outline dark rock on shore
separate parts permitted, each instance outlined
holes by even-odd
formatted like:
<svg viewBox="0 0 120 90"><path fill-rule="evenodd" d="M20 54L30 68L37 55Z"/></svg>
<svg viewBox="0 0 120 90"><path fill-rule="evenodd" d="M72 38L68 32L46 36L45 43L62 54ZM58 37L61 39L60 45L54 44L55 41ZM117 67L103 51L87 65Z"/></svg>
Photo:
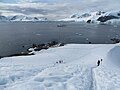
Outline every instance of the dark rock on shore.
<svg viewBox="0 0 120 90"><path fill-rule="evenodd" d="M35 44L33 44L32 47L33 48L37 47L37 45Z"/></svg>
<svg viewBox="0 0 120 90"><path fill-rule="evenodd" d="M0 59L4 57L0 56Z"/></svg>
<svg viewBox="0 0 120 90"><path fill-rule="evenodd" d="M29 50L28 48L26 52L16 53L18 54L13 54L5 56L0 56L0 59L6 57L20 56L25 56L34 55L34 52L31 51L39 51L43 49L47 49L51 47L55 47L64 46L64 43L59 43L56 41L52 41L51 42L44 44L45 43L41 44L36 45L38 44L33 44L31 48Z"/></svg>
<svg viewBox="0 0 120 90"><path fill-rule="evenodd" d="M44 44L45 43L41 44L36 45L38 44L33 44L31 48L27 50L30 52L35 51L39 51L43 49L47 49L51 47L55 47L64 46L66 44L62 43L58 43L57 41L51 41L51 42Z"/></svg>
<svg viewBox="0 0 120 90"><path fill-rule="evenodd" d="M120 39L114 38L110 40L114 43L112 44L120 43Z"/></svg>
<svg viewBox="0 0 120 90"><path fill-rule="evenodd" d="M65 44L64 43L60 43L59 46L64 46Z"/></svg>
<svg viewBox="0 0 120 90"><path fill-rule="evenodd" d="M89 42L89 44L92 44L92 42Z"/></svg>
<svg viewBox="0 0 120 90"><path fill-rule="evenodd" d="M46 44L50 47L58 44L58 42L54 41L53 41Z"/></svg>

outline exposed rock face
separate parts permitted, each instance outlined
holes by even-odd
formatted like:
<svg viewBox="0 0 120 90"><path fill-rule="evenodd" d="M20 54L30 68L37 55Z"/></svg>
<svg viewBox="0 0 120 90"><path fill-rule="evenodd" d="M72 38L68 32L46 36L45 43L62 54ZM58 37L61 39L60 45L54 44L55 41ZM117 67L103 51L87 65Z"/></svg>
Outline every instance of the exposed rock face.
<svg viewBox="0 0 120 90"><path fill-rule="evenodd" d="M120 13L116 14L119 16L120 16Z"/></svg>
<svg viewBox="0 0 120 90"><path fill-rule="evenodd" d="M87 23L91 23L91 20L88 20Z"/></svg>

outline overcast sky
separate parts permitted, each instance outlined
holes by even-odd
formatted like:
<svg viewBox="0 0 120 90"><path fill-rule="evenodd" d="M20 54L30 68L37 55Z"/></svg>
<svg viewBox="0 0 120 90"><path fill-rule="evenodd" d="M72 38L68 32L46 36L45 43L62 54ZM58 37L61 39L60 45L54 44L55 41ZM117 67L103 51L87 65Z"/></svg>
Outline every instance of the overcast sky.
<svg viewBox="0 0 120 90"><path fill-rule="evenodd" d="M0 14L3 15L7 15L5 16L12 15L22 15L35 16L46 17L50 19L55 19L64 18L69 16L74 13L87 12L99 10L113 10L117 9L117 11L120 7L120 0L0 0Z"/></svg>

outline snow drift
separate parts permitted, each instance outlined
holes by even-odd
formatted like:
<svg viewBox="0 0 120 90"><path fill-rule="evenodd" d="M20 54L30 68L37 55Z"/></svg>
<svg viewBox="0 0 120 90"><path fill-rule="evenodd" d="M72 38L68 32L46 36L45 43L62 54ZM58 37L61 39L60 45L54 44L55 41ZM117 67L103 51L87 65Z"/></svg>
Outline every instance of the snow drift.
<svg viewBox="0 0 120 90"><path fill-rule="evenodd" d="M118 66L120 66L120 54L119 56L120 52L120 46L117 46L113 48L108 52L107 57L108 61L109 61L114 64Z"/></svg>

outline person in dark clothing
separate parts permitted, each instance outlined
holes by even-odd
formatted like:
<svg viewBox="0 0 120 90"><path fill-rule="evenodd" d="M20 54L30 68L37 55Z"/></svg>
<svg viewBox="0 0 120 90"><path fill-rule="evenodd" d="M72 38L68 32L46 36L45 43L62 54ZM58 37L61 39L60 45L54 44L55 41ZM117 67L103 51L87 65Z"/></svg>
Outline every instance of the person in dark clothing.
<svg viewBox="0 0 120 90"><path fill-rule="evenodd" d="M97 65L98 67L100 64L100 60L98 60Z"/></svg>
<svg viewBox="0 0 120 90"><path fill-rule="evenodd" d="M62 63L60 59L59 62L60 63Z"/></svg>
<svg viewBox="0 0 120 90"><path fill-rule="evenodd" d="M103 60L104 59L101 59L101 65Z"/></svg>

